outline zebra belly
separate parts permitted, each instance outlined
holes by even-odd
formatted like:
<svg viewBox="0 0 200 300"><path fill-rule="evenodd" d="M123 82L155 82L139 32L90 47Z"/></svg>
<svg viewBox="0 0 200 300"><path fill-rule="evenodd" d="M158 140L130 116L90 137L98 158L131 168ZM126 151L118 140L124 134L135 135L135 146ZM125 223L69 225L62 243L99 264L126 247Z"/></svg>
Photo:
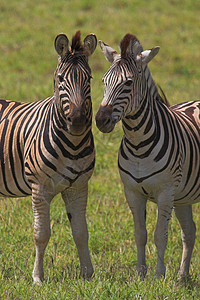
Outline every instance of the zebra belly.
<svg viewBox="0 0 200 300"><path fill-rule="evenodd" d="M63 178L63 176L60 176L56 178L54 176L54 180L52 181L53 185L53 189L55 194L62 192L66 189L69 188L80 189L81 187L86 185L91 177L93 172L93 170L91 170L85 174L80 174L79 176L75 176L70 178L69 177L70 174L65 175L66 177L67 178Z"/></svg>
<svg viewBox="0 0 200 300"><path fill-rule="evenodd" d="M169 176L154 175L154 176L147 178L133 178L130 173L127 173L121 170L120 171L120 176L125 188L127 188L134 193L138 193L142 195L147 199L153 202L157 203L157 196L165 190L171 190L172 194L174 190L174 186Z"/></svg>
<svg viewBox="0 0 200 300"><path fill-rule="evenodd" d="M199 174L194 174L194 177L190 178L192 179L191 181L187 181L186 178L184 178L178 187L175 192L174 202L174 206L187 205L191 205L200 202L200 179Z"/></svg>
<svg viewBox="0 0 200 300"><path fill-rule="evenodd" d="M81 158L76 160L64 159L60 157L59 159L51 160L51 165L46 164L39 159L37 164L33 165L27 160L25 160L25 168L26 176L29 181L34 184L39 184L45 186L49 191L55 195L58 193L63 191L68 188L72 187L78 189L82 186L86 184L90 178L93 172L94 168L94 151L93 154L84 158ZM54 166L54 168L50 168L50 166Z"/></svg>
<svg viewBox="0 0 200 300"><path fill-rule="evenodd" d="M174 206L187 205L191 205L196 203L200 201L200 177L198 176L199 172L192 177L191 176L191 181L187 183L187 174L179 176L180 180L176 181L177 176L175 177L170 171L170 169L165 169L165 172L157 173L156 169L149 174L147 168L145 173L145 167L143 164L142 168L138 161L134 163L129 161L123 164L123 159L119 159L119 170L122 181L125 187L134 192L139 193L144 196L149 200L153 202L157 203L157 199L158 195L166 191L167 196L169 189L174 196ZM143 176L140 176L142 172Z"/></svg>

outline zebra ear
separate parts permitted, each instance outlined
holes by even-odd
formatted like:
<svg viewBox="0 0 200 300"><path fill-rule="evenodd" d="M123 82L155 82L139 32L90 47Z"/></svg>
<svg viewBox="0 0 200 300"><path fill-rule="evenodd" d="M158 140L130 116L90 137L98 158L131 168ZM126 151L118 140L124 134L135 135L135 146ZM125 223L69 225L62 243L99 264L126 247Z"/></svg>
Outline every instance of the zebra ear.
<svg viewBox="0 0 200 300"><path fill-rule="evenodd" d="M100 40L99 39L99 44L102 51L105 57L108 61L112 63L119 55L118 54L114 49L107 45L103 42Z"/></svg>
<svg viewBox="0 0 200 300"><path fill-rule="evenodd" d="M62 33L60 34L58 34L55 40L55 44L54 42L56 52L62 57L60 58L63 58L69 50L69 41L66 35Z"/></svg>
<svg viewBox="0 0 200 300"><path fill-rule="evenodd" d="M97 39L95 34L89 34L89 36L88 34L84 40L84 49L86 53L87 57L88 56L92 55L95 49L96 49L97 43Z"/></svg>
<svg viewBox="0 0 200 300"><path fill-rule="evenodd" d="M137 55L137 60L141 60L142 62L142 64L146 64L150 62L154 57L155 56L156 56L160 49L160 48L161 47L157 46L155 47L150 50L146 50L140 53L140 55Z"/></svg>
<svg viewBox="0 0 200 300"><path fill-rule="evenodd" d="M137 39L133 38L134 39L131 39L127 48L127 51L126 51L128 55L133 55L135 57L140 53L144 50L143 49L141 45Z"/></svg>

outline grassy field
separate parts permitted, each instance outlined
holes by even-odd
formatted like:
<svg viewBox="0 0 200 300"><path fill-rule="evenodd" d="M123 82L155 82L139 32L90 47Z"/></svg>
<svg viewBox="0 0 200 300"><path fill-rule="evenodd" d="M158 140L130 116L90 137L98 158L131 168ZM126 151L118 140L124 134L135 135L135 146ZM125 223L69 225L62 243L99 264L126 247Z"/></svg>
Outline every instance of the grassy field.
<svg viewBox="0 0 200 300"><path fill-rule="evenodd" d="M0 299L200 299L200 282L199 278L200 262L200 223L199 204L193 207L194 217L197 227L197 236L190 269L191 281L185 286L177 285L177 272L180 264L182 247L178 222L173 215L169 225L169 240L165 258L167 269L166 279L162 280L154 279L156 264L156 250L153 240L153 235L156 219L156 206L148 202L147 213L148 244L147 253L148 274L144 281L138 280L136 273L136 247L134 239L134 228L131 214L125 200L117 168L117 154L122 134L120 123L112 134L104 135L93 126L96 148L96 166L94 174L90 182L87 218L90 237L89 246L95 271L95 277L89 282L79 279L79 263L64 205L59 194L51 203L51 220L52 236L47 248L44 262L45 280L42 286L34 286L31 277L35 255L33 239L33 218L30 197L22 199L0 199ZM83 39L88 33L93 32L101 39L116 49L123 36L129 32L137 35L145 50L157 45L161 47L159 54L150 65L155 81L163 88L171 104L200 98L200 55L199 46L200 34L199 25L200 2L188 0L154 0L150 1L128 0L97 0L61 0L57 1L51 0L9 0L0 0L0 97L19 101L33 101L45 98L53 94L53 76L57 63L57 57L54 47L54 39L58 33L65 32L70 40L75 31L81 29ZM109 66L98 47L90 60L93 75L92 94L94 112L95 114L103 96L103 86L101 78Z"/></svg>

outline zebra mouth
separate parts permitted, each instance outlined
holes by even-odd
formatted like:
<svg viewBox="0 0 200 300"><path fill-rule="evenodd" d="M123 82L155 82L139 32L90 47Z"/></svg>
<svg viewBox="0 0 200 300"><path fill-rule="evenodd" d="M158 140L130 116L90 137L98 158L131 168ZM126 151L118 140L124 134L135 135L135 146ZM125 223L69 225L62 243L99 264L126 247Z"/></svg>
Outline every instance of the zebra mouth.
<svg viewBox="0 0 200 300"><path fill-rule="evenodd" d="M68 125L67 127L68 131L71 135L77 136L81 136L86 130L86 126L72 126Z"/></svg>
<svg viewBox="0 0 200 300"><path fill-rule="evenodd" d="M67 121L66 123L65 130L67 130L68 133L74 136L80 136L86 131L88 127L86 123L84 124L77 123L73 124L71 122Z"/></svg>
<svg viewBox="0 0 200 300"><path fill-rule="evenodd" d="M114 119L111 118L107 120L106 121L105 123L101 123L96 120L96 125L100 131L104 133L108 133L112 132L115 126L115 124L118 122Z"/></svg>
<svg viewBox="0 0 200 300"><path fill-rule="evenodd" d="M68 115L66 119L67 129L70 134L78 136L78 135L82 135L86 130L88 122L88 121L85 114L82 109L83 108L75 108L77 109L73 109L72 112Z"/></svg>
<svg viewBox="0 0 200 300"><path fill-rule="evenodd" d="M116 123L119 121L119 117L115 115L113 115L113 109L111 105L107 105L105 106L101 105L95 117L95 119L96 125L99 130L104 133L108 133L112 131L113 131L114 128Z"/></svg>

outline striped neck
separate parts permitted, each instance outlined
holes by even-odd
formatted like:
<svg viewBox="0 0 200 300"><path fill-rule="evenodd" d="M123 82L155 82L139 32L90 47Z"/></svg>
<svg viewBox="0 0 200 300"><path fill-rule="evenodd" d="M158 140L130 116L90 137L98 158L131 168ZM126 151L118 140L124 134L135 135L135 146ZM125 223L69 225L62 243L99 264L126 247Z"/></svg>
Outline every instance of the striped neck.
<svg viewBox="0 0 200 300"><path fill-rule="evenodd" d="M143 146L150 146L153 142L156 137L157 133L157 117L155 108L160 100L159 99L159 94L155 83L150 72L148 67L146 66L144 70L145 79L145 83L143 87L142 86L143 92L143 97L140 101L140 103L136 110L130 112L128 116L125 117L122 121L123 128L124 134L124 139L130 141L136 151L143 151Z"/></svg>

